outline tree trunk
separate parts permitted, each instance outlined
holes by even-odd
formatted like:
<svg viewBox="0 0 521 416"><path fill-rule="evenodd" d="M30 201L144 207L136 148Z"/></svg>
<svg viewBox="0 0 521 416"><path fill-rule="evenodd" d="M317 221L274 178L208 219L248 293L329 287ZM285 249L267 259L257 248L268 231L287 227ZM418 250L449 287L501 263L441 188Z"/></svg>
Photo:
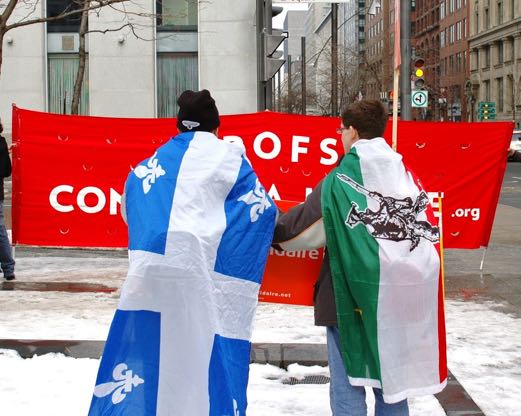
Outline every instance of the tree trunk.
<svg viewBox="0 0 521 416"><path fill-rule="evenodd" d="M4 32L0 31L0 78L1 76L1 72L3 56L3 46Z"/></svg>
<svg viewBox="0 0 521 416"><path fill-rule="evenodd" d="M71 106L71 114L77 115L79 112L79 105L83 83L84 76L85 72L86 60L85 39L88 28L88 11L86 10L82 12L80 24L79 35L79 64L76 78L73 92L73 96ZM85 0L84 6L87 7L89 6L89 0Z"/></svg>

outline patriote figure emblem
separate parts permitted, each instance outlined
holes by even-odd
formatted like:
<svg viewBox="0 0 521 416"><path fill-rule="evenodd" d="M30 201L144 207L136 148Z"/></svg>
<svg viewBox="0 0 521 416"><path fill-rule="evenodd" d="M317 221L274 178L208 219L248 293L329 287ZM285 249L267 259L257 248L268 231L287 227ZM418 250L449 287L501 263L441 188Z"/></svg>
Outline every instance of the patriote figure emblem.
<svg viewBox="0 0 521 416"><path fill-rule="evenodd" d="M361 211L355 202L351 202L351 207L345 221L346 226L353 228L359 224L366 225L373 237L395 241L411 240L410 252L415 249L423 238L434 243L439 242L439 227L433 226L427 221L418 220L418 215L425 210L428 204L428 196L422 190L414 202L410 197L399 199L383 195L375 191L370 191L346 175L337 173L337 178L350 186L359 193L378 202L380 208L375 211L368 209Z"/></svg>

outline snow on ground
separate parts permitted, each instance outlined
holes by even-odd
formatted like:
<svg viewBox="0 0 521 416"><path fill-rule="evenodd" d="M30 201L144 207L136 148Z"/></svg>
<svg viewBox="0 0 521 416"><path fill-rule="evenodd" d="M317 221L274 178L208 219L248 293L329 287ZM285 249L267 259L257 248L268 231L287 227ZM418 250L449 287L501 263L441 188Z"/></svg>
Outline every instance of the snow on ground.
<svg viewBox="0 0 521 416"><path fill-rule="evenodd" d="M449 368L487 416L521 415L521 324L520 319L502 312L501 305L483 302L479 303L449 299L446 305ZM51 416L87 414L99 360L70 358L57 354L49 354L24 360L11 350L0 350L0 414ZM17 291L0 291L0 338L19 339L60 339L105 340L120 293L78 293ZM327 374L327 369L293 366L286 371L272 366L253 364L251 368L249 391L249 416L329 415L328 385L282 385L282 379L320 372ZM125 258L97 258L23 257L18 259L17 274L18 281L79 281L119 288L124 278L128 262ZM252 342L303 343L325 343L324 329L313 325L313 308L286 305L260 304L257 310ZM433 396L411 400L411 416L436 416L445 414ZM368 394L368 403L372 402L372 396Z"/></svg>

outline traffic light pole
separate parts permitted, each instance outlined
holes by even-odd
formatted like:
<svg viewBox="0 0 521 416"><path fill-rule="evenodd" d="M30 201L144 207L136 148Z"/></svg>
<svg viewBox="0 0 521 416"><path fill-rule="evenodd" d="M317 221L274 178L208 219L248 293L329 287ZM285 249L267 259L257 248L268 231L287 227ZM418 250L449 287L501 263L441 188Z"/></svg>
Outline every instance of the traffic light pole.
<svg viewBox="0 0 521 416"><path fill-rule="evenodd" d="M411 0L402 0L400 3L400 42L401 54L400 77L401 104L400 115L401 120L412 120L411 99L411 40L410 42L411 32L410 18L411 10Z"/></svg>
<svg viewBox="0 0 521 416"><path fill-rule="evenodd" d="M264 110L266 107L265 93L264 74L264 66L263 61L265 53L264 54L263 35L262 31L264 26L264 0L256 0L256 14L257 36L257 110L260 111Z"/></svg>
<svg viewBox="0 0 521 416"><path fill-rule="evenodd" d="M272 0L265 0L264 5L264 26L266 34L270 35L272 32ZM265 83L265 108L272 111L273 101L273 93L272 84L271 80Z"/></svg>

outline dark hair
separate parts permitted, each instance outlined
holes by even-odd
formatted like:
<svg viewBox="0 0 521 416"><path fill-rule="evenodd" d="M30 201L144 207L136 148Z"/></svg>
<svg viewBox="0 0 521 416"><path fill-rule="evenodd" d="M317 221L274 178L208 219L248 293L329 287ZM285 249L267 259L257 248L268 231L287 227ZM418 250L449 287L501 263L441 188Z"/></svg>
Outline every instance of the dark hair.
<svg viewBox="0 0 521 416"><path fill-rule="evenodd" d="M377 100L360 100L347 105L343 110L341 114L342 123L346 128L351 126L357 130L360 138L363 139L370 139L383 136L387 124L388 118L387 111L381 102Z"/></svg>
<svg viewBox="0 0 521 416"><path fill-rule="evenodd" d="M1 120L0 121L0 133L4 132L3 131L3 126Z"/></svg>
<svg viewBox="0 0 521 416"><path fill-rule="evenodd" d="M208 90L204 89L198 92L188 90L184 91L179 97L177 101L179 108L177 119L177 126L180 131L185 132L190 130L197 131L205 131L210 132L216 129L220 124L219 114L214 100L211 96Z"/></svg>

